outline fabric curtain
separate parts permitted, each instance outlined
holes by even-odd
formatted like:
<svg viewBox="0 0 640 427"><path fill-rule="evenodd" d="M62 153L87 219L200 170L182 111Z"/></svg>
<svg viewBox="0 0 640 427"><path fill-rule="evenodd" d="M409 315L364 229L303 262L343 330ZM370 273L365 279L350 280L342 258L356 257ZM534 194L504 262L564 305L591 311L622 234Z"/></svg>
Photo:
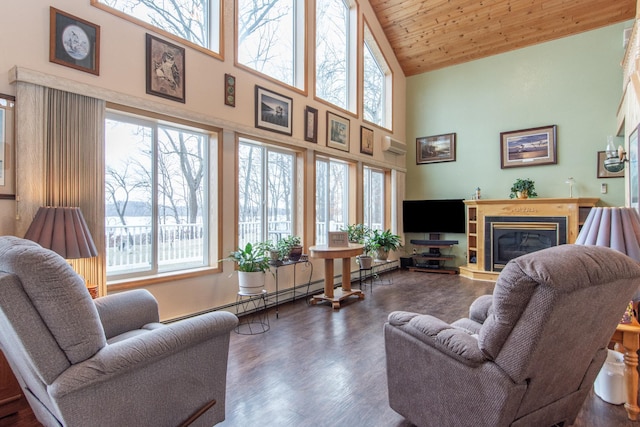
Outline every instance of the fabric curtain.
<svg viewBox="0 0 640 427"><path fill-rule="evenodd" d="M105 294L106 288L104 216L105 209L104 196L104 135L105 101L28 83L17 82L16 119L16 162L17 170L16 189L18 218L16 231L19 236L23 236L40 206L61 206L80 207L99 253L97 257L85 259L70 260L74 268L90 284L97 284L101 295Z"/></svg>

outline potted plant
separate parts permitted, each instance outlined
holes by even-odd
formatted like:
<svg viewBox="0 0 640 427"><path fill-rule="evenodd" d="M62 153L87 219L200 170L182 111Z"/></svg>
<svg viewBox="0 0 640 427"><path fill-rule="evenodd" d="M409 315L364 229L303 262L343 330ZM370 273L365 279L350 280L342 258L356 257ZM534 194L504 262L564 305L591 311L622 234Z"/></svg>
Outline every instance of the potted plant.
<svg viewBox="0 0 640 427"><path fill-rule="evenodd" d="M364 240L368 238L370 233L370 229L364 224L351 224L341 228L340 231L347 232L348 234L348 238L349 242L363 244Z"/></svg>
<svg viewBox="0 0 640 427"><path fill-rule="evenodd" d="M266 250L265 245L261 243L255 244L247 243L244 248L240 247L235 251L231 252L228 256L220 261L234 261L238 266L238 272L239 292L247 294L260 294L264 288L265 276L266 271L270 270L269 261L265 255Z"/></svg>
<svg viewBox="0 0 640 427"><path fill-rule="evenodd" d="M396 250L401 246L401 241L400 236L394 234L389 230L382 231L378 230L373 230L371 234L371 239L372 249L377 251L376 259L381 260L387 260L389 251Z"/></svg>
<svg viewBox="0 0 640 427"><path fill-rule="evenodd" d="M280 265L284 256L279 249L277 244L270 241L268 241L263 243L265 251L269 253L269 263L272 265Z"/></svg>
<svg viewBox="0 0 640 427"><path fill-rule="evenodd" d="M518 178L513 184L511 188L509 198L514 198L523 199L537 197L537 194L535 190L535 183L530 179L522 179Z"/></svg>
<svg viewBox="0 0 640 427"><path fill-rule="evenodd" d="M283 257L287 257L291 261L298 261L302 254L302 249L301 240L299 236L290 235L282 238L278 242L278 246L280 253Z"/></svg>

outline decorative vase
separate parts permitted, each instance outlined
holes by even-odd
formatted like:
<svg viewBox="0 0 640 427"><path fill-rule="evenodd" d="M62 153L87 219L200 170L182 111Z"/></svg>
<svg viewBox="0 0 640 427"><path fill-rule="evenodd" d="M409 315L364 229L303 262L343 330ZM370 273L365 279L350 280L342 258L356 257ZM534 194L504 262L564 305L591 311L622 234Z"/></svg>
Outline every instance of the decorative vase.
<svg viewBox="0 0 640 427"><path fill-rule="evenodd" d="M388 258L388 251L381 248L378 248L376 252L376 258L377 260L386 261Z"/></svg>
<svg viewBox="0 0 640 427"><path fill-rule="evenodd" d="M302 254L302 246L298 245L291 247L291 249L289 255L289 260L295 262L299 261Z"/></svg>
<svg viewBox="0 0 640 427"><path fill-rule="evenodd" d="M246 294L260 294L264 288L265 278L265 273L261 271L257 272L251 272L239 271L238 274L239 292Z"/></svg>
<svg viewBox="0 0 640 427"><path fill-rule="evenodd" d="M366 255L362 255L358 257L360 268L361 269L370 269L372 265L373 259L371 256Z"/></svg>
<svg viewBox="0 0 640 427"><path fill-rule="evenodd" d="M527 199L528 197L528 190L524 190L520 191L517 191L516 193L516 197L519 199Z"/></svg>

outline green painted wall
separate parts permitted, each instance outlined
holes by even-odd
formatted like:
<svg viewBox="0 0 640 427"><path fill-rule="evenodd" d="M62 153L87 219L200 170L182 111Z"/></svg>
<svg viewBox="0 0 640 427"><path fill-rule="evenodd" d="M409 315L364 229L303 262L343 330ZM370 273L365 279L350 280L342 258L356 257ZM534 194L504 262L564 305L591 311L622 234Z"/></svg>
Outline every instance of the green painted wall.
<svg viewBox="0 0 640 427"><path fill-rule="evenodd" d="M622 95L623 29L631 26L633 22L626 22L570 37L407 78L407 176L406 199L441 198L470 198L476 186L481 188L482 198L507 199L511 185L517 177L534 179L539 197L569 197L569 186L565 182L569 176L575 178L574 197L600 197L603 205L624 206L624 178L596 179L596 153L605 149L607 135L616 133L616 114ZM557 165L500 169L500 132L544 126L558 125ZM415 138L453 132L457 134L456 162L415 165ZM600 194L601 183L608 184L608 194ZM615 139L617 144L624 143L621 137Z"/></svg>

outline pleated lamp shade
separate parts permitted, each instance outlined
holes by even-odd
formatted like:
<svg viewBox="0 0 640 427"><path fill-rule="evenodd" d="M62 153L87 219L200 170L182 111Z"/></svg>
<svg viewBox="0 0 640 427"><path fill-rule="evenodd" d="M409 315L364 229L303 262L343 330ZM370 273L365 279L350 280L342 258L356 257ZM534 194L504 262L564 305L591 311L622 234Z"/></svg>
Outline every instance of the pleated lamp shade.
<svg viewBox="0 0 640 427"><path fill-rule="evenodd" d="M25 238L36 242L45 248L50 249L66 259L89 258L99 255L79 207L40 207L34 219L26 233Z"/></svg>
<svg viewBox="0 0 640 427"><path fill-rule="evenodd" d="M614 249L627 255L638 262L640 262L640 216L634 208L620 207L594 207L591 210L576 240L575 244L588 245L605 246Z"/></svg>

